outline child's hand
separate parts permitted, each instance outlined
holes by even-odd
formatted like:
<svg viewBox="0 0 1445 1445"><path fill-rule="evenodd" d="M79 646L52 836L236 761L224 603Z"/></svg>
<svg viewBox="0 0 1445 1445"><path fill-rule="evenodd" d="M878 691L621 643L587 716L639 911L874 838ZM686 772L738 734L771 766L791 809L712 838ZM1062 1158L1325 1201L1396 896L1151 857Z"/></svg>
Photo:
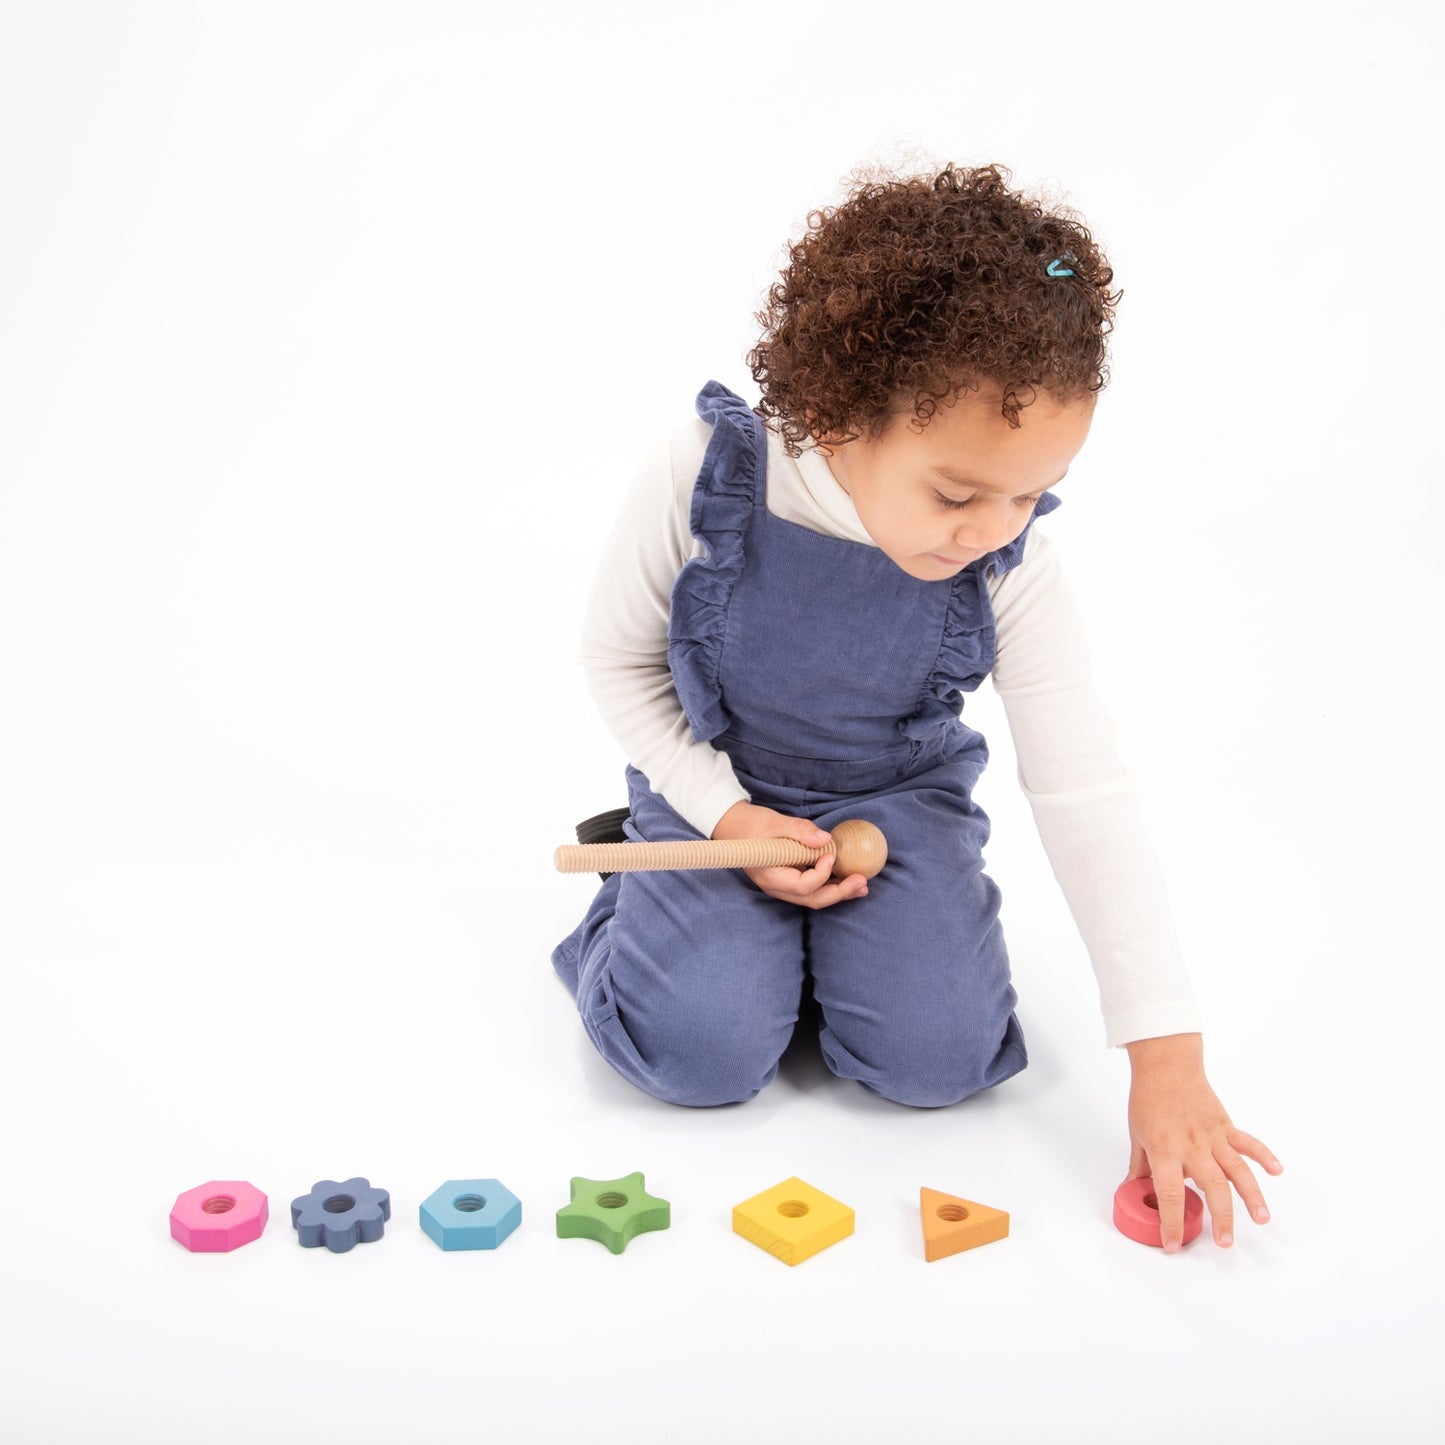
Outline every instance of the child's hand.
<svg viewBox="0 0 1445 1445"><path fill-rule="evenodd" d="M812 909L820 909L846 900L865 896L868 890L867 880L859 873L840 880L832 880L834 856L830 851L809 868L771 867L745 870L751 881L763 892L773 898ZM712 834L715 839L758 838L789 838L810 847L823 847L830 843L829 835L811 822L747 802L739 802L730 807L719 821Z"/></svg>
<svg viewBox="0 0 1445 1445"><path fill-rule="evenodd" d="M1128 1045L1133 1075L1129 1104L1129 1125L1132 1145L1128 1179L1151 1175L1160 1213L1164 1252L1175 1253L1182 1245L1185 1176L1192 1178L1202 1191L1209 1208L1215 1243L1226 1248L1233 1243L1233 1186L1258 1224L1270 1218L1262 1192L1243 1156L1254 1160L1275 1176L1283 1167L1264 1143L1235 1128L1204 1075L1201 1035L1187 1034L1136 1041Z"/></svg>

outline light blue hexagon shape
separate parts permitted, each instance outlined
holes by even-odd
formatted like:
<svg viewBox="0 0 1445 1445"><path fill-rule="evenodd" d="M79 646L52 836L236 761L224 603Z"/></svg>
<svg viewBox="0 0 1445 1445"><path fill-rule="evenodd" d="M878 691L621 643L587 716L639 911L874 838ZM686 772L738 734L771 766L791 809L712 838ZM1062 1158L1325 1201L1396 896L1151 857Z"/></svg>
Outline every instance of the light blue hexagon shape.
<svg viewBox="0 0 1445 1445"><path fill-rule="evenodd" d="M521 1223L521 1202L496 1179L447 1180L420 1205L420 1226L444 1251L496 1249Z"/></svg>

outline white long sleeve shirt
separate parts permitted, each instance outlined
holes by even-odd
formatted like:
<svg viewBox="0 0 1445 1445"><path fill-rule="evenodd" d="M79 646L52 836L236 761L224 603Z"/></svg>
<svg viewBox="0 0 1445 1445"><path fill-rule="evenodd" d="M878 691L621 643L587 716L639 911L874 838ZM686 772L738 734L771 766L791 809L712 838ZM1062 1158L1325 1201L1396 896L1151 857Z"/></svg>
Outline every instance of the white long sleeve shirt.
<svg viewBox="0 0 1445 1445"><path fill-rule="evenodd" d="M1034 527L1019 565L989 582L998 642L992 681L1004 704L1025 791L1048 857L1090 956L1099 986L1108 1044L1199 1030L1199 1022L1159 872L1144 834L1135 794L1116 752L1111 725L1094 688L1082 626L1052 546ZM693 737L677 698L667 660L669 607L673 585L684 563L704 550L689 532L692 494L712 429L697 419L683 426L643 464L605 549L590 593L582 653L590 690L614 736L656 790L705 837L732 804L749 799L724 753ZM769 431L767 500L771 513L819 533L871 546L851 500L815 449L790 458L779 436Z"/></svg>

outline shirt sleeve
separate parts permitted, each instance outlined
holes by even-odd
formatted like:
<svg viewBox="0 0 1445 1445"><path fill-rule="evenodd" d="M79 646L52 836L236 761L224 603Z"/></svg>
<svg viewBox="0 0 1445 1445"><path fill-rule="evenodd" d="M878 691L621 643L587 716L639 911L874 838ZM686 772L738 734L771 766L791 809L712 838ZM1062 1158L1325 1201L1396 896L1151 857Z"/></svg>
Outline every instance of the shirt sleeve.
<svg viewBox="0 0 1445 1445"><path fill-rule="evenodd" d="M1036 530L1031 533L1022 563L1000 580L993 597L998 641L993 683L1005 707L1018 761L1020 784L1030 804L1046 854L1090 956L1098 983L1108 1045L1115 1047L1138 1039L1197 1031L1201 1027L1161 874L1147 839L1135 790L1118 756L1110 721L1095 688L1083 626L1052 545Z"/></svg>
<svg viewBox="0 0 1445 1445"><path fill-rule="evenodd" d="M630 760L678 813L707 838L724 812L736 802L749 800L724 753L693 738L676 693L668 663L668 626L672 587L683 564L703 550L690 534L691 495L712 431L701 419L684 426L643 462L606 544L588 597L581 652L589 689L608 727Z"/></svg>

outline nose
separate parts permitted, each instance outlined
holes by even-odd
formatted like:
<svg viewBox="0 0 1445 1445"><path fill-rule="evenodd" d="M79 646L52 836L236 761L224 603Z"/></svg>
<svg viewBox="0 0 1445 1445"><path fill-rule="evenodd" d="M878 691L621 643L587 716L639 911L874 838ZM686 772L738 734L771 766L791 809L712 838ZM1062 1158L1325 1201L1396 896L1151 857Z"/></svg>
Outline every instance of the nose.
<svg viewBox="0 0 1445 1445"><path fill-rule="evenodd" d="M991 508L987 514L978 513L960 525L954 535L955 544L967 552L983 554L997 550L1016 538L1027 521L1027 516L1010 515L1008 510Z"/></svg>

